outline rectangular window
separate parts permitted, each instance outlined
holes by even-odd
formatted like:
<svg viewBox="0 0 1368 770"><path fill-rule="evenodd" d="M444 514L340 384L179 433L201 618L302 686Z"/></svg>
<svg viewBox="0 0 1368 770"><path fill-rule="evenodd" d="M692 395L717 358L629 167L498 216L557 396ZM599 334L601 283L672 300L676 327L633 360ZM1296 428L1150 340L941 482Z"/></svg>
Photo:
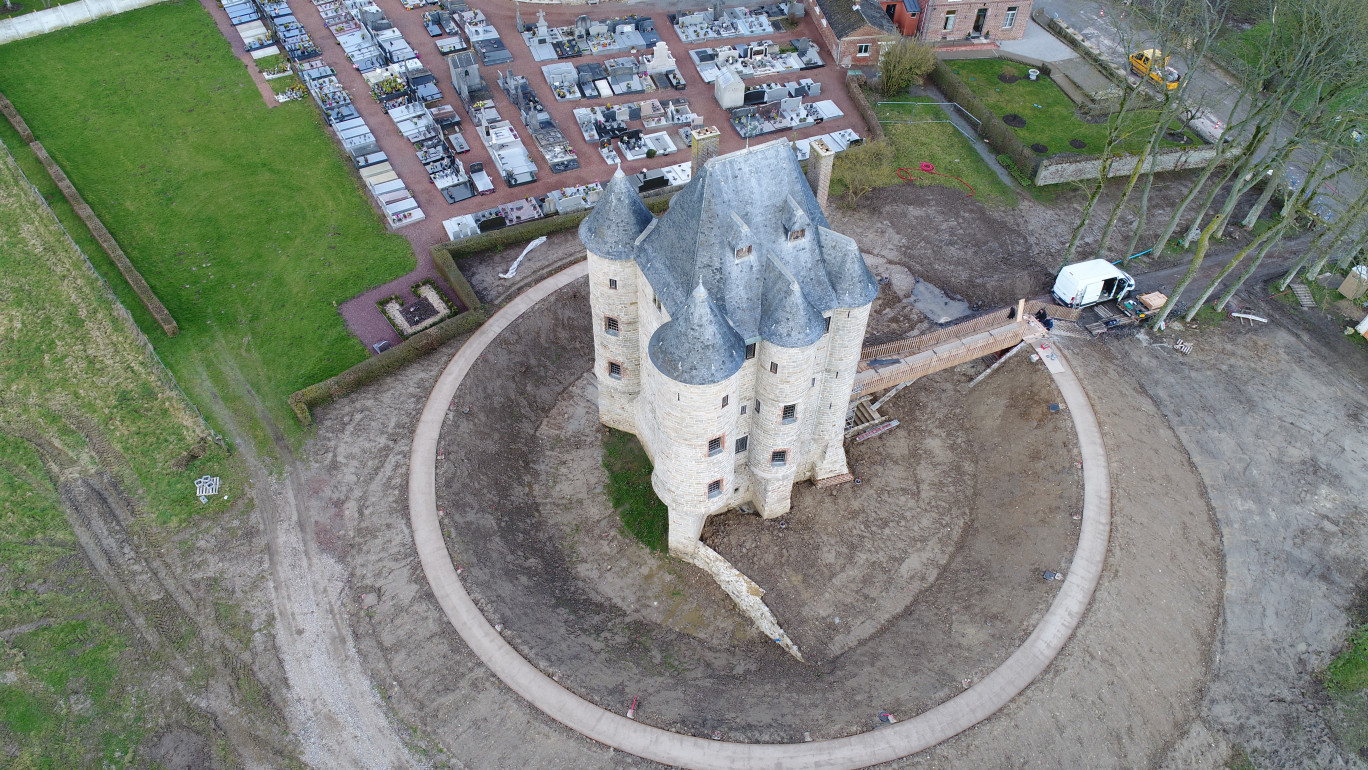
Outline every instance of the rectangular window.
<svg viewBox="0 0 1368 770"><path fill-rule="evenodd" d="M658 311L662 310L662 305L657 295L653 295L653 302L656 309Z"/></svg>
<svg viewBox="0 0 1368 770"><path fill-rule="evenodd" d="M953 31L955 23L956 11L947 11L944 22L943 29L945 31Z"/></svg>
<svg viewBox="0 0 1368 770"><path fill-rule="evenodd" d="M755 359L757 343L746 344L745 352L745 356L746 360Z"/></svg>
<svg viewBox="0 0 1368 770"><path fill-rule="evenodd" d="M786 465L787 459L787 450L775 450L771 456L771 465L774 467L781 467Z"/></svg>
<svg viewBox="0 0 1368 770"><path fill-rule="evenodd" d="M735 258L739 260L751 256L753 248L750 244L736 249L735 254Z"/></svg>
<svg viewBox="0 0 1368 770"><path fill-rule="evenodd" d="M747 414L748 409L748 405L744 404L740 406L740 414L744 415Z"/></svg>
<svg viewBox="0 0 1368 770"><path fill-rule="evenodd" d="M811 383L810 387L814 387L815 389L816 380L815 376L811 379Z"/></svg>
<svg viewBox="0 0 1368 770"><path fill-rule="evenodd" d="M758 416L761 409L761 402L757 399L755 403L755 411Z"/></svg>
<svg viewBox="0 0 1368 770"><path fill-rule="evenodd" d="M723 437L718 436L709 440L708 445L708 456L714 456L721 453L723 449Z"/></svg>
<svg viewBox="0 0 1368 770"><path fill-rule="evenodd" d="M609 279L609 288L614 290L618 288L617 279Z"/></svg>
<svg viewBox="0 0 1368 770"><path fill-rule="evenodd" d="M616 362L608 362L608 371L610 378L621 380L622 376L622 368L620 364Z"/></svg>
<svg viewBox="0 0 1368 770"><path fill-rule="evenodd" d="M735 441L735 452L738 454L745 452L748 446L748 436L742 436Z"/></svg>
<svg viewBox="0 0 1368 770"><path fill-rule="evenodd" d="M1018 11L1018 7L1007 7L1004 19L1003 29L1013 28Z"/></svg>
<svg viewBox="0 0 1368 770"><path fill-rule="evenodd" d="M796 405L794 404L784 405L782 411L782 420L784 424L789 424L796 421Z"/></svg>
<svg viewBox="0 0 1368 770"><path fill-rule="evenodd" d="M865 56L869 54L871 46L867 44L858 44L857 49L857 55L861 56Z"/></svg>
<svg viewBox="0 0 1368 770"><path fill-rule="evenodd" d="M771 362L770 367L770 373L777 374L779 370L777 362Z"/></svg>
<svg viewBox="0 0 1368 770"><path fill-rule="evenodd" d="M709 482L708 489L708 495L709 499L715 498L721 495L721 491L722 481L720 479Z"/></svg>
<svg viewBox="0 0 1368 770"><path fill-rule="evenodd" d="M827 316L824 320L825 324L825 332L830 332L831 324L831 318Z"/></svg>
<svg viewBox="0 0 1368 770"><path fill-rule="evenodd" d="M722 398L722 407L727 407L729 403L729 395L724 395Z"/></svg>
<svg viewBox="0 0 1368 770"><path fill-rule="evenodd" d="M604 323L606 333L613 336L618 336L620 331L620 326L617 318L609 316L605 316Z"/></svg>

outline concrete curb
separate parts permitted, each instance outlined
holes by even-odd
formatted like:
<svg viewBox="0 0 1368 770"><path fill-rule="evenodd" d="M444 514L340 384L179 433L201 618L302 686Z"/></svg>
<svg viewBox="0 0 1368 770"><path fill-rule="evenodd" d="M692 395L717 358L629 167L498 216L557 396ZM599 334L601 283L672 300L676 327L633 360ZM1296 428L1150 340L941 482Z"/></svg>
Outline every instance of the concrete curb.
<svg viewBox="0 0 1368 770"><path fill-rule="evenodd" d="M1111 504L1109 471L1097 419L1082 386L1054 347L1049 366L1075 424L1083 459L1084 503L1079 543L1067 579L1043 618L1024 643L1001 666L960 695L912 719L871 732L834 740L789 744L737 744L686 736L643 724L598 707L563 688L522 658L487 621L462 587L444 542L436 505L435 474L436 443L457 388L483 350L526 311L561 288L587 275L587 263L580 263L550 277L513 300L488 321L461 348L437 380L415 428L409 471L409 504L415 544L425 575L442 609L467 645L507 686L554 719L595 741L663 764L705 770L734 770L844 768L851 770L896 759L938 744L989 717L1025 688L1051 663L1080 621L1099 579L1109 537Z"/></svg>

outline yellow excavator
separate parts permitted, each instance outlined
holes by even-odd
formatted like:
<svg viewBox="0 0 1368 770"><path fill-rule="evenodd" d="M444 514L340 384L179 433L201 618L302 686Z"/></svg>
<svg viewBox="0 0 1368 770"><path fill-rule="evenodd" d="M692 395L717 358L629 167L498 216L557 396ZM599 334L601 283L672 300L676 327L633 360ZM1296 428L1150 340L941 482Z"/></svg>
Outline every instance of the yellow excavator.
<svg viewBox="0 0 1368 770"><path fill-rule="evenodd" d="M1169 58L1157 49L1148 49L1131 54L1129 58L1130 68L1138 76L1142 78L1148 78L1161 87L1168 91L1176 90L1180 82L1181 77L1177 70L1168 65Z"/></svg>

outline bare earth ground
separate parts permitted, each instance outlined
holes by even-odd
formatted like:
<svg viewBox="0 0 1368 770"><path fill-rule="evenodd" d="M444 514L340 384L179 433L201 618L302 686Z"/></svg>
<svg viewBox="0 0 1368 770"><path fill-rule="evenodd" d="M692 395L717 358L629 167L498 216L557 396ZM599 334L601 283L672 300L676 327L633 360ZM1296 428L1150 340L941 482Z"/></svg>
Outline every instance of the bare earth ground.
<svg viewBox="0 0 1368 770"><path fill-rule="evenodd" d="M1075 530L1070 515L1078 497L1060 491L1075 483L1072 452L1052 452L1053 441L1012 440L1017 431L975 432L974 447L1007 446L1024 466L975 494L979 504L953 558L921 600L862 645L802 678L784 680L800 666L760 641L714 650L693 636L656 624L645 609L629 612L576 588L565 541L537 524L535 468L505 477L498 490L472 489L469 480L534 463L535 447L554 426L529 419L535 410L592 426L581 374L567 356L587 356L572 288L559 294L548 329L514 327L485 363L513 369L502 377L478 370L472 376L506 393L511 406L495 412L490 391L477 399L458 394L443 457L460 459L444 473L445 494L477 497L474 516L447 507L448 542L469 585L520 648L564 683L612 708L624 709L632 694L642 695L643 720L745 740L794 740L805 729L818 738L873 727L879 709L907 715L946 698L1008 653L1054 589L1038 577L1038 569L1066 566ZM1107 395L1099 407L1117 484L1112 547L1102 585L1078 633L1051 670L995 719L933 751L895 764L916 766L1016 766L1132 766L1156 763L1196 713L1214 629L1219 573L1217 539L1197 480L1176 440L1142 392L1117 371L1105 347L1068 347L1090 390ZM318 412L319 431L307 450L309 472L329 479L357 513L340 526L350 578L345 595L360 656L394 712L458 767L609 767L646 765L570 734L504 689L469 653L435 606L412 553L404 494L408 432L433 378L455 347L449 346L388 380ZM914 422L919 406L981 398L972 420L993 427L1005 412L1028 410L1031 420L1015 419L1021 433L1067 426L1063 415L1048 417L1049 379L1019 356L966 395L950 391L961 376L951 372L926 402L913 387L890 403ZM727 700L716 718L698 702L699 683L731 680L793 686L793 691ZM1055 475L1035 528L1004 515L1023 498L1039 497L1025 480ZM602 615L622 625L600 641L573 634ZM706 649L722 663L654 655L666 649ZM900 428L868 445L876 455L878 442L918 440L917 431ZM516 370L526 360L556 365L555 377ZM785 606L785 585L762 580L776 609ZM712 599L717 613L735 613L719 590ZM689 569L670 579L673 591L687 586ZM541 346L555 347L563 358L536 355ZM485 431L498 431L502 443L483 442ZM1021 387L1034 376L1048 392ZM731 552L742 569L763 570ZM732 674L738 659L751 671ZM918 639L916 651L898 648Z"/></svg>

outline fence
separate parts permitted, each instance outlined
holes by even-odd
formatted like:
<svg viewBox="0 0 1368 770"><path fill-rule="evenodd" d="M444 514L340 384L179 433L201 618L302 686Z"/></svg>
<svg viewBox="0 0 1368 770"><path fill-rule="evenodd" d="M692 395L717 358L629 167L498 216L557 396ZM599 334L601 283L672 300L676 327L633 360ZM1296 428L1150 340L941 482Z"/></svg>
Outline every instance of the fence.
<svg viewBox="0 0 1368 770"><path fill-rule="evenodd" d="M44 34L127 11L159 3L166 0L80 0L62 5L0 21L0 44Z"/></svg>
<svg viewBox="0 0 1368 770"><path fill-rule="evenodd" d="M956 102L979 122L978 132L998 153L1006 154L1017 167L1028 177L1034 177L1035 170L1040 161L1038 156L1025 145L1008 126L979 99L950 69L943 61L938 60L928 77L950 100Z"/></svg>

